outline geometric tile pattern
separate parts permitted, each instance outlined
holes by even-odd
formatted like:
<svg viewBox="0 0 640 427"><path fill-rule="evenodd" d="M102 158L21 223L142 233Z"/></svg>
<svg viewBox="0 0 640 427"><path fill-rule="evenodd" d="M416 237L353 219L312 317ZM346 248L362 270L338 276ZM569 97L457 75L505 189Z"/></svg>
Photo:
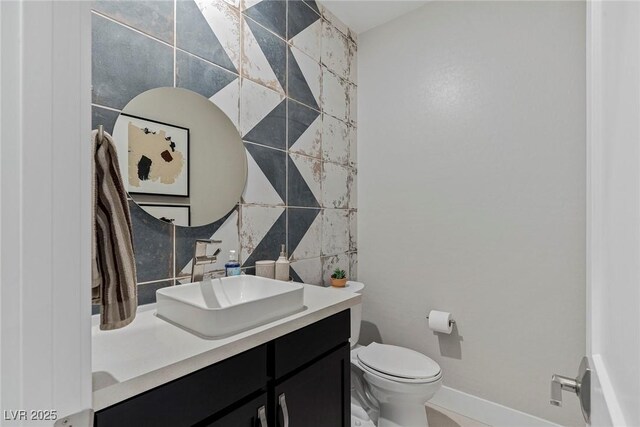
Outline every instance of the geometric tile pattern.
<svg viewBox="0 0 640 427"><path fill-rule="evenodd" d="M307 283L328 285L330 272L337 267L345 269L352 279L357 277L357 179L356 36L320 3L313 0L193 0L119 2L100 0L93 3L92 26L92 123L94 128L101 124L110 132L121 109L135 96L152 88L170 86L183 87L199 93L220 107L234 121L245 144L248 163L248 181L239 204L220 220L200 227L186 228L161 223L131 202L140 303L153 302L156 288L188 282L194 241L199 238L213 238L224 241L218 264L207 267L215 271L222 268L229 249L238 251L243 270L250 274L256 260L277 258L281 244L285 244L291 261L291 277Z"/></svg>

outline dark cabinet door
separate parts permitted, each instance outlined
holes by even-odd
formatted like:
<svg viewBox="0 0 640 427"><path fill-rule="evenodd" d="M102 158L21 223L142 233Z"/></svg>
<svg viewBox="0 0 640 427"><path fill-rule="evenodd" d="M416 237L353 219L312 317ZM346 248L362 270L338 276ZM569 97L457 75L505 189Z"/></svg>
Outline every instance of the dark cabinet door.
<svg viewBox="0 0 640 427"><path fill-rule="evenodd" d="M336 350L275 386L276 425L280 427L290 427L348 427L350 423L350 380L349 343L345 343Z"/></svg>
<svg viewBox="0 0 640 427"><path fill-rule="evenodd" d="M267 405L267 394L265 393L229 413L210 423L206 424L206 427L268 427L267 422L267 415L266 411Z"/></svg>

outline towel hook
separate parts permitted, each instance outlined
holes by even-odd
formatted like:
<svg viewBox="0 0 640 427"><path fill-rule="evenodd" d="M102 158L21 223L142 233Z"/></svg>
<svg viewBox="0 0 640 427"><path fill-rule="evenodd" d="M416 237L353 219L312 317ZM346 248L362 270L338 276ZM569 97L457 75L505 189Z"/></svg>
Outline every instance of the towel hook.
<svg viewBox="0 0 640 427"><path fill-rule="evenodd" d="M98 143L100 144L103 142L104 138L104 127L103 125L99 125L98 128Z"/></svg>

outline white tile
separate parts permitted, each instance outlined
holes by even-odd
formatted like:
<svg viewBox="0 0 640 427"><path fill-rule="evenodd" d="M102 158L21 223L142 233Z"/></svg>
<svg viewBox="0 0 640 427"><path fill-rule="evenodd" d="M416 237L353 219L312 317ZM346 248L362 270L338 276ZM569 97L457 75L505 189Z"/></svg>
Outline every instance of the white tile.
<svg viewBox="0 0 640 427"><path fill-rule="evenodd" d="M246 79L242 79L240 91L240 126L241 136L245 135L268 114L284 99L284 96L272 90Z"/></svg>
<svg viewBox="0 0 640 427"><path fill-rule="evenodd" d="M349 211L341 209L323 209L322 234L322 256L335 255L347 252L349 249Z"/></svg>
<svg viewBox="0 0 640 427"><path fill-rule="evenodd" d="M261 206L241 205L240 235L240 262L242 263L246 261L284 211L285 207L273 207Z"/></svg>
<svg viewBox="0 0 640 427"><path fill-rule="evenodd" d="M349 73L348 80L357 85L357 63L358 65L357 58L358 58L357 53L357 45L351 41L349 41Z"/></svg>
<svg viewBox="0 0 640 427"><path fill-rule="evenodd" d="M323 126L322 115L319 115L289 149L292 152L306 155L317 158L321 158L322 154L322 149L321 145L322 139ZM291 121L291 114L289 118Z"/></svg>
<svg viewBox="0 0 640 427"><path fill-rule="evenodd" d="M349 172L348 185L349 189L348 202L348 207L351 209L357 209L358 194L357 175L357 169L350 169Z"/></svg>
<svg viewBox="0 0 640 427"><path fill-rule="evenodd" d="M248 18L242 17L242 75L251 80L283 94L285 91L277 77L247 22Z"/></svg>
<svg viewBox="0 0 640 427"><path fill-rule="evenodd" d="M240 4L240 0L222 0L224 1L228 4L236 8L239 8Z"/></svg>
<svg viewBox="0 0 640 427"><path fill-rule="evenodd" d="M336 256L322 257L322 275L323 285L330 286L331 283L330 278L335 269L338 268L343 269L350 280L349 263L349 258L348 254L341 254Z"/></svg>
<svg viewBox="0 0 640 427"><path fill-rule="evenodd" d="M348 41L344 34L339 31L328 22L323 21L322 32L322 48L321 59L323 64L338 75L345 79L349 77L349 46Z"/></svg>
<svg viewBox="0 0 640 427"><path fill-rule="evenodd" d="M322 15L324 19L328 21L339 31L343 34L347 36L349 29L346 24L345 24L336 16L320 2L317 2Z"/></svg>
<svg viewBox="0 0 640 427"><path fill-rule="evenodd" d="M220 0L197 0L196 2L203 15L225 51L231 60L236 69L240 70L240 11L231 7L227 2Z"/></svg>
<svg viewBox="0 0 640 427"><path fill-rule="evenodd" d="M259 3L264 0L241 0L241 7L242 11L243 11Z"/></svg>
<svg viewBox="0 0 640 427"><path fill-rule="evenodd" d="M322 194L322 198L323 206L329 208L345 208L349 207L349 170L343 166L328 162L324 162L323 167Z"/></svg>
<svg viewBox="0 0 640 427"><path fill-rule="evenodd" d="M357 88L354 84L350 83L347 86L348 90L347 95L347 100L349 108L348 113L348 120L351 125L357 125Z"/></svg>
<svg viewBox="0 0 640 427"><path fill-rule="evenodd" d="M350 210L349 213L349 251L357 251L357 210Z"/></svg>
<svg viewBox="0 0 640 427"><path fill-rule="evenodd" d="M325 113L344 121L348 120L349 107L348 102L348 83L330 71L325 67L322 68L322 108Z"/></svg>
<svg viewBox="0 0 640 427"><path fill-rule="evenodd" d="M312 58L293 46L291 51L306 81L317 104L321 107L321 93L322 71L320 64Z"/></svg>
<svg viewBox="0 0 640 427"><path fill-rule="evenodd" d="M357 128L353 127L350 127L349 136L349 162L350 166L355 168L357 165L357 150L358 146L357 139Z"/></svg>
<svg viewBox="0 0 640 427"><path fill-rule="evenodd" d="M243 203L252 204L260 204L276 206L284 206L285 203L274 188L262 170L255 161L250 153L246 151L248 171L247 172L247 181L244 192L242 196Z"/></svg>
<svg viewBox="0 0 640 427"><path fill-rule="evenodd" d="M209 99L227 115L239 130L239 114L240 106L239 108L240 88L240 78L237 78L211 97Z"/></svg>
<svg viewBox="0 0 640 427"><path fill-rule="evenodd" d="M321 189L322 173L322 164L320 160L313 158L291 153L290 157L306 183L318 202L322 203L322 193ZM291 200L288 204L292 205Z"/></svg>
<svg viewBox="0 0 640 427"><path fill-rule="evenodd" d="M322 20L320 19L310 25L290 40L291 44L305 53L315 60L317 62L321 62L321 48L322 26Z"/></svg>
<svg viewBox="0 0 640 427"><path fill-rule="evenodd" d="M320 257L321 253L322 225L323 220L321 211L316 217L300 242L291 255L293 260L297 260Z"/></svg>
<svg viewBox="0 0 640 427"><path fill-rule="evenodd" d="M307 284L318 285L322 285L322 267L321 258L318 257L316 258L294 261L291 265L292 269L296 272L303 282Z"/></svg>
<svg viewBox="0 0 640 427"><path fill-rule="evenodd" d="M322 144L323 160L347 165L349 162L350 146L351 136L350 138L351 128L345 123L326 114L323 116L322 129Z"/></svg>
<svg viewBox="0 0 640 427"><path fill-rule="evenodd" d="M358 273L357 275L358 269L358 258L357 253L354 252L349 254L349 276L350 280L354 280L354 281L358 280Z"/></svg>

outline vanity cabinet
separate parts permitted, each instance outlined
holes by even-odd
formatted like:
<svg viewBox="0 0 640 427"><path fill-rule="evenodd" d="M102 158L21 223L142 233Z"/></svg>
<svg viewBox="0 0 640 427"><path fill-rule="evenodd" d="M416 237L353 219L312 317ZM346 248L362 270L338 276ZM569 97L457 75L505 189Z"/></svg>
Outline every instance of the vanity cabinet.
<svg viewBox="0 0 640 427"><path fill-rule="evenodd" d="M308 326L141 394L97 412L94 425L98 427L124 426L175 427L185 426L234 427L344 427L350 426L350 363L349 358L350 312L346 310Z"/></svg>

